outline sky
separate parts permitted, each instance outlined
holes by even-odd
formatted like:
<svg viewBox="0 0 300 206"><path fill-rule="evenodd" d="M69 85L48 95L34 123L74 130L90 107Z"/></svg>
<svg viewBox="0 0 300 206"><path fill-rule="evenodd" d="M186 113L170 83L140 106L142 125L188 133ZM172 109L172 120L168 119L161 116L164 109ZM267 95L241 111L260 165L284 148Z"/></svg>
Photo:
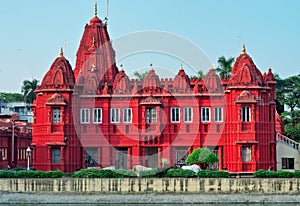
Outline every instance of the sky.
<svg viewBox="0 0 300 206"><path fill-rule="evenodd" d="M220 56L231 57L237 57L241 51L242 43L246 45L247 52L253 59L257 67L263 72L271 68L283 78L300 73L300 66L298 62L300 45L300 0L253 0L249 1L235 0L109 0L108 31L113 42L129 34L144 31L158 31L174 35L191 43L206 55L211 63L217 66L217 61ZM59 53L60 47L64 47L64 54L74 69L77 51L85 26L94 15L94 1L86 0L53 0L49 1L27 0L3 1L2 0L0 6L0 92L21 92L22 81L26 79L31 80L35 78L41 81L44 76ZM209 66L191 67L188 62L181 58L175 58L163 52L144 51L134 55L128 55L125 59L118 58L118 51L116 47L117 65L124 64L125 71L130 74L148 67L150 63L159 68L164 68L172 74L168 77L174 77L181 65L192 75L199 69L207 71ZM97 0L98 6L98 17L104 19L106 12L106 0Z"/></svg>

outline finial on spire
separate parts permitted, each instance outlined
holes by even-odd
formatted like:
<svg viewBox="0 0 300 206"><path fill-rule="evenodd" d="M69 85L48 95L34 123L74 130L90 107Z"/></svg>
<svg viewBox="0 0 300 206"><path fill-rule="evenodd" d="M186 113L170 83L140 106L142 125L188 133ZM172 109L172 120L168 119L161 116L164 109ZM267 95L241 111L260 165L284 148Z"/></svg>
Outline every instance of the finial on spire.
<svg viewBox="0 0 300 206"><path fill-rule="evenodd" d="M121 64L120 67L120 72L124 71L123 66L123 64Z"/></svg>
<svg viewBox="0 0 300 206"><path fill-rule="evenodd" d="M59 57L63 57L63 48L61 46L60 53L59 55L61 56Z"/></svg>
<svg viewBox="0 0 300 206"><path fill-rule="evenodd" d="M183 65L181 63L180 70L183 70Z"/></svg>
<svg viewBox="0 0 300 206"><path fill-rule="evenodd" d="M246 52L245 44L243 44L242 50L241 54L245 54Z"/></svg>
<svg viewBox="0 0 300 206"><path fill-rule="evenodd" d="M214 65L215 66L212 62L211 69L214 69Z"/></svg>
<svg viewBox="0 0 300 206"><path fill-rule="evenodd" d="M97 2L95 2L94 11L94 15L97 16Z"/></svg>

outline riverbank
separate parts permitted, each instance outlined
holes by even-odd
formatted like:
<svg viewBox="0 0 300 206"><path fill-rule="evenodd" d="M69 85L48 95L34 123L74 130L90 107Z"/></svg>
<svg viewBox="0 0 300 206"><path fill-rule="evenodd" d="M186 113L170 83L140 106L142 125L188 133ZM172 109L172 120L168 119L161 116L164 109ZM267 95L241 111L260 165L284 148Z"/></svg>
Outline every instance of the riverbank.
<svg viewBox="0 0 300 206"><path fill-rule="evenodd" d="M76 194L48 194L38 193L34 194L22 193L6 193L0 192L0 205L52 205L50 206L59 205L135 205L199 205L235 205L233 206L242 205L298 205L300 201L300 196L296 195L251 195L229 194L177 194L142 194L132 195L134 194L126 195L114 195Z"/></svg>

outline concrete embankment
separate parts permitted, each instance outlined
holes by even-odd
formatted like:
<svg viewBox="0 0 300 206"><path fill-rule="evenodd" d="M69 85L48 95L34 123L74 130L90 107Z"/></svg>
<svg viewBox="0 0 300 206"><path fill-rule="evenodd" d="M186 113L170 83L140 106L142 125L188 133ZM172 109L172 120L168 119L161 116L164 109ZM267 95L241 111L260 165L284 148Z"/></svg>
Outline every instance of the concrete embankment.
<svg viewBox="0 0 300 206"><path fill-rule="evenodd" d="M147 194L151 193L156 194L162 193L167 194L265 194L269 195L278 194L283 194L296 195L300 194L300 179L295 178L287 179L272 179L244 178L236 179L232 178L214 179L191 178L187 179L183 178L135 178L113 179L84 179L63 178L61 179L0 179L0 192L37 193L48 193L57 194L59 193L70 194L74 193L81 194Z"/></svg>

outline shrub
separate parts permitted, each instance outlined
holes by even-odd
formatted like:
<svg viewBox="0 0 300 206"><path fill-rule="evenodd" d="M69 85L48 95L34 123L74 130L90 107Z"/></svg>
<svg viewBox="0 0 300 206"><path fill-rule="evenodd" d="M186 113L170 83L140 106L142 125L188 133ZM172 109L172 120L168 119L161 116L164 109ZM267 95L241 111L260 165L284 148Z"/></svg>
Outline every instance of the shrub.
<svg viewBox="0 0 300 206"><path fill-rule="evenodd" d="M207 147L205 148L199 148L195 150L187 157L186 162L188 164L197 164L204 163L208 164L212 163L217 162L219 161L216 155L212 152Z"/></svg>
<svg viewBox="0 0 300 206"><path fill-rule="evenodd" d="M32 171L22 170L15 173L15 175L16 178L45 178L46 176L46 172L40 171Z"/></svg>
<svg viewBox="0 0 300 206"><path fill-rule="evenodd" d="M277 171L277 177L280 178L293 178L294 177L294 173L292 172L280 170L281 171Z"/></svg>
<svg viewBox="0 0 300 206"><path fill-rule="evenodd" d="M0 170L0 178L15 178L15 173L13 171L5 170Z"/></svg>
<svg viewBox="0 0 300 206"><path fill-rule="evenodd" d="M184 170L180 168L176 169L170 169L162 176L165 177L177 177L188 178L197 177L196 173L194 171L188 170Z"/></svg>
<svg viewBox="0 0 300 206"><path fill-rule="evenodd" d="M296 178L300 178L300 171L295 171L294 174L295 179Z"/></svg>
<svg viewBox="0 0 300 206"><path fill-rule="evenodd" d="M45 172L44 177L47 178L61 178L65 176L66 176L62 171L58 170L54 171L51 171Z"/></svg>
<svg viewBox="0 0 300 206"><path fill-rule="evenodd" d="M117 169L118 170L113 170L115 174L114 175L115 178L133 178L138 176L134 173L134 171L133 170L129 170Z"/></svg>
<svg viewBox="0 0 300 206"><path fill-rule="evenodd" d="M258 178L277 178L277 176L278 176L276 172L272 171L263 170L260 170L256 171L253 175L253 177Z"/></svg>
<svg viewBox="0 0 300 206"><path fill-rule="evenodd" d="M71 177L76 178L113 178L115 177L115 173L111 170L104 170L88 169L83 169L85 170L81 170L73 174Z"/></svg>
<svg viewBox="0 0 300 206"><path fill-rule="evenodd" d="M230 174L228 172L222 171L212 171L206 170L202 170L198 172L197 175L200 178L226 178L230 177Z"/></svg>
<svg viewBox="0 0 300 206"><path fill-rule="evenodd" d="M153 178L158 177L158 170L156 167L155 169L147 170L145 170L139 171L139 177L148 178Z"/></svg>

